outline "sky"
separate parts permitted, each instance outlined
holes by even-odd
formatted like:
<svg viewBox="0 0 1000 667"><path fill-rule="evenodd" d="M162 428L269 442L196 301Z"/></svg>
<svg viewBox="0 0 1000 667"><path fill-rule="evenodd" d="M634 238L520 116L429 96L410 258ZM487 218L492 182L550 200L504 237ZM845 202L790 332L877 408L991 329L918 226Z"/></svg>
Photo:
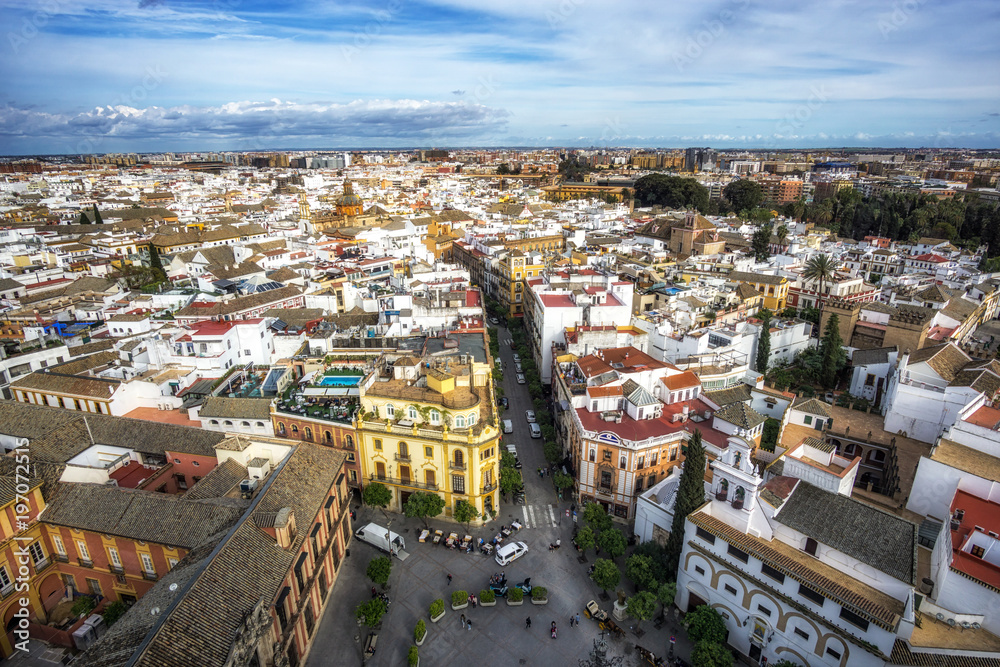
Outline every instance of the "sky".
<svg viewBox="0 0 1000 667"><path fill-rule="evenodd" d="M1000 6L996 0L828 0L821 2L774 0L405 0L274 2L251 0L0 0L0 155L170 151L497 146L786 148L855 146L996 148L1000 145Z"/></svg>

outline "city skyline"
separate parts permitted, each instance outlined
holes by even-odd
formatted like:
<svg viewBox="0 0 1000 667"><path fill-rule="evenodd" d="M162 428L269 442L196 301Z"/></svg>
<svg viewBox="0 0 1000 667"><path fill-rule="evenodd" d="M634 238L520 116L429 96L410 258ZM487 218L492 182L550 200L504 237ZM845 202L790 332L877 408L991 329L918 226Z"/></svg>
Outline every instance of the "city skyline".
<svg viewBox="0 0 1000 667"><path fill-rule="evenodd" d="M713 146L718 148L929 147L995 148L1000 145L1000 105L995 73L1000 67L1000 48L992 37L1000 12L993 4L972 0L941 6L918 0L879 5L837 1L798 12L792 4L729 0L698 6L668 7L642 2L612 4L581 0L540 3L516 0L484 8L469 0L387 1L371 4L271 5L240 0L218 0L207 7L185 2L142 0L122 5L101 0L0 5L6 31L0 68L8 93L0 108L0 154L253 150L317 147L342 148L595 146L600 148Z"/></svg>

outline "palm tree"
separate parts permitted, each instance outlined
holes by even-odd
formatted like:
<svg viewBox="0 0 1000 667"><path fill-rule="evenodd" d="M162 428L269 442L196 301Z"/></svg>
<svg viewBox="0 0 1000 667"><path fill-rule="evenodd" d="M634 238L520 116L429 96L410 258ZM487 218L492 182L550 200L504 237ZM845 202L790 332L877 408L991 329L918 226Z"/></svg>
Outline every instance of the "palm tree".
<svg viewBox="0 0 1000 667"><path fill-rule="evenodd" d="M828 254L820 254L810 258L806 263L803 273L803 277L809 280L818 280L819 284L817 303L817 310L822 310L823 289L824 283L833 277L835 269L835 265Z"/></svg>
<svg viewBox="0 0 1000 667"><path fill-rule="evenodd" d="M776 230L775 235L777 236L779 245L783 245L786 238L787 238L789 231L788 227L786 225L782 225Z"/></svg>

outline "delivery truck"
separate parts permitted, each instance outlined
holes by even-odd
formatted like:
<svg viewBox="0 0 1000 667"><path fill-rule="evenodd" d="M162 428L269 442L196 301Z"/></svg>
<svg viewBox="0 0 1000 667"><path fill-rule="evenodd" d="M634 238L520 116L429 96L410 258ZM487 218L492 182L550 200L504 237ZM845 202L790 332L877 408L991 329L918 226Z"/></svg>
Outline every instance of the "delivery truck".
<svg viewBox="0 0 1000 667"><path fill-rule="evenodd" d="M408 555L405 551L405 543L403 537L391 531L387 528L374 523L369 523L356 530L355 535L357 539L368 543L385 552L404 560Z"/></svg>

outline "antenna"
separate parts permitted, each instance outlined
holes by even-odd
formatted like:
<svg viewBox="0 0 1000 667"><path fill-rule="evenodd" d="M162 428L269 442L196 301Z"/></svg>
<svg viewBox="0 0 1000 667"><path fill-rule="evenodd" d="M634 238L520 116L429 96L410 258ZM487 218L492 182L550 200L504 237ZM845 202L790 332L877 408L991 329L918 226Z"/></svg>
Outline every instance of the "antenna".
<svg viewBox="0 0 1000 667"><path fill-rule="evenodd" d="M84 416L83 419L91 444L92 445L96 445L86 416Z"/></svg>

